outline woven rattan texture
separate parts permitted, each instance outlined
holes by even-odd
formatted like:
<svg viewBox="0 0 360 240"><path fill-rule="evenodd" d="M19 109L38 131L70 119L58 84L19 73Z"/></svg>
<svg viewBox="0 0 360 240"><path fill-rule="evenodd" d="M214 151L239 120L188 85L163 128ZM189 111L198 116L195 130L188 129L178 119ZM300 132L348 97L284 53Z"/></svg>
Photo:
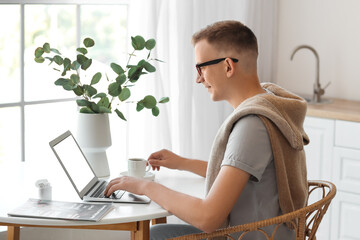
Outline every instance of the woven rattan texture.
<svg viewBox="0 0 360 240"><path fill-rule="evenodd" d="M257 231L261 232L267 240L276 240L275 234L279 226L284 223L292 225L295 230L296 235L295 240L316 240L316 232L323 217L336 193L336 188L334 184L328 181L314 180L308 182L309 188L309 196L314 194L320 190L321 199L301 209L276 217L264 220L241 225L220 229L211 233L203 233L187 235L170 239L173 240L187 240L206 239L210 239L223 236L224 237L235 240L230 234L235 233L241 233L238 239L239 240L243 239L246 234L250 232ZM271 234L268 234L261 228L272 225L276 226Z"/></svg>

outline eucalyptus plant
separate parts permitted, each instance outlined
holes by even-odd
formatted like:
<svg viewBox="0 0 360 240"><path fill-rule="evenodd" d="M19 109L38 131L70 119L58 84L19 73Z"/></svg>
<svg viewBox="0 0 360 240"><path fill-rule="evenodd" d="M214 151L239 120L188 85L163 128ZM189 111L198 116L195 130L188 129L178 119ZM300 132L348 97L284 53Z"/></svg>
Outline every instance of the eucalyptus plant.
<svg viewBox="0 0 360 240"><path fill-rule="evenodd" d="M93 47L95 44L94 40L90 38L86 38L82 41L84 46L76 49L77 52L76 59L72 60L62 55L59 50L50 47L50 43L44 43L42 47L35 48L35 61L38 63L44 63L47 59L50 65L54 63L58 66L52 68L62 76L53 83L58 86L62 86L65 90L74 92L76 96L81 97L75 101L79 107L81 113L112 113L113 110L120 118L126 121L125 115L116 107L122 102L130 103L128 100L131 95L131 89L142 75L155 72L156 68L149 62L154 61L162 61L155 58L151 58L151 50L156 46L156 41L152 39L145 40L142 36L131 37L133 51L128 56L127 64L125 68L116 63L111 63L110 66L115 73L115 79L109 79L108 75L105 73L106 80L108 84L107 92L99 92L95 87L103 77L102 73L98 72L93 75L91 79L87 79L81 75L82 72L88 70L92 64L92 59L87 57L88 49ZM144 109L151 109L153 115L158 116L160 111L157 104L165 103L169 101L169 97L164 97L157 101L155 97L151 95L147 95L143 99L136 101L131 101L131 103L136 103L136 109L138 112ZM148 51L146 59L142 59L135 65L131 65L130 61L137 51ZM90 83L85 83L86 79ZM114 103L118 100L118 104Z"/></svg>

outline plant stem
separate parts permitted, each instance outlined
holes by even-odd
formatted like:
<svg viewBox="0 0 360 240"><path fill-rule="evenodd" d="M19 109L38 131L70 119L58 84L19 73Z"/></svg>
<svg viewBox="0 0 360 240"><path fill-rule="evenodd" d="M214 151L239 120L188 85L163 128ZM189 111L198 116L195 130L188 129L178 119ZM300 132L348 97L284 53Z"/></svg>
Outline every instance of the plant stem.
<svg viewBox="0 0 360 240"><path fill-rule="evenodd" d="M127 67L129 64L131 58L136 50L134 48L133 52L129 55L129 57L126 67L128 69Z"/></svg>
<svg viewBox="0 0 360 240"><path fill-rule="evenodd" d="M109 104L109 109L111 109L112 102L113 102L115 97L112 97L112 98Z"/></svg>
<svg viewBox="0 0 360 240"><path fill-rule="evenodd" d="M127 72L129 68L127 66L129 65L131 57L132 57L136 50L134 49L132 53L130 55L129 53L129 58L127 63L126 66L126 70ZM123 84L127 84L129 82L129 78L128 80Z"/></svg>

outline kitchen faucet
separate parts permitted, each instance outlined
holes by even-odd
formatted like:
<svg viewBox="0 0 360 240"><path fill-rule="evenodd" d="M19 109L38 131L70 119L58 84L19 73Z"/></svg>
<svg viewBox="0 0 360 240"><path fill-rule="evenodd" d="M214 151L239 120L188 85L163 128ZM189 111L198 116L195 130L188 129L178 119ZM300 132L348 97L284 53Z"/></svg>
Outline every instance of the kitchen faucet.
<svg viewBox="0 0 360 240"><path fill-rule="evenodd" d="M323 88L321 88L319 77L319 69L320 65L319 62L320 62L318 53L316 51L314 48L308 45L300 45L294 50L291 56L291 60L293 60L293 58L296 52L301 49L305 48L310 50L311 51L312 51L316 58L316 79L314 84L313 97L312 101L316 103L320 103L321 101L321 96L324 95L325 91L325 87L326 88L329 86L331 82L330 82Z"/></svg>

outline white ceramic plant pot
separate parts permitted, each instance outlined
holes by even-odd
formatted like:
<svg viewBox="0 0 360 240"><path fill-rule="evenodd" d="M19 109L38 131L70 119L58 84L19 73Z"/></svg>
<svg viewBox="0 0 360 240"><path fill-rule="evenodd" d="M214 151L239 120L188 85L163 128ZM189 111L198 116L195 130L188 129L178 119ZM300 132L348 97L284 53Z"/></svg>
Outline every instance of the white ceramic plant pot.
<svg viewBox="0 0 360 240"><path fill-rule="evenodd" d="M110 147L112 143L111 140L111 135L110 131L109 118L108 114L94 114L78 113L77 126L77 138L78 142L95 173L97 177L107 177L110 175L110 171L107 157L106 153L106 149Z"/></svg>

